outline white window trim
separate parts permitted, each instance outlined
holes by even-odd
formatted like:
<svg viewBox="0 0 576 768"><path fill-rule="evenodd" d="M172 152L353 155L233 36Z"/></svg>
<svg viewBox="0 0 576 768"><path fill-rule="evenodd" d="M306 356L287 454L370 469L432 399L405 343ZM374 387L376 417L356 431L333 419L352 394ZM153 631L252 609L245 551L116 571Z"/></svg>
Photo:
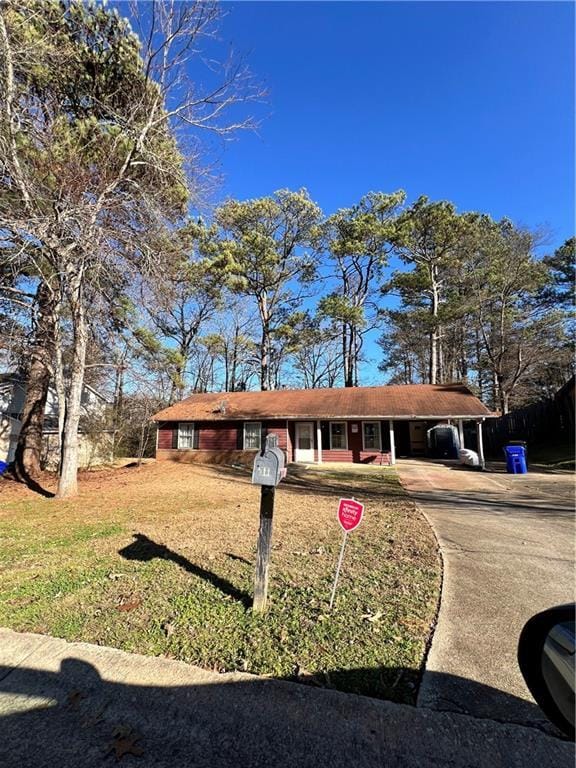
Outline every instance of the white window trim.
<svg viewBox="0 0 576 768"><path fill-rule="evenodd" d="M330 421L329 426L330 450L336 450L334 451L343 450L348 450L348 435L347 422L343 421ZM333 447L332 442L332 424L340 424L344 425L345 447L342 448L338 447Z"/></svg>
<svg viewBox="0 0 576 768"><path fill-rule="evenodd" d="M378 421L362 421L362 441L363 451L375 451L382 452L382 432L381 423ZM367 424L378 424L378 441L379 445L375 448L367 448L365 445L365 438L364 425Z"/></svg>
<svg viewBox="0 0 576 768"><path fill-rule="evenodd" d="M259 451L261 447L261 441L262 421L251 421L249 422L244 422L243 427L243 450L252 450ZM254 425L254 424L258 425L259 435L259 448L246 448L246 429L248 425Z"/></svg>
<svg viewBox="0 0 576 768"><path fill-rule="evenodd" d="M178 422L178 440L177 442L178 446L177 450L196 450L192 447L194 446L195 430L195 426L194 422ZM180 446L181 430L181 425L185 425L192 428L191 439L192 446Z"/></svg>

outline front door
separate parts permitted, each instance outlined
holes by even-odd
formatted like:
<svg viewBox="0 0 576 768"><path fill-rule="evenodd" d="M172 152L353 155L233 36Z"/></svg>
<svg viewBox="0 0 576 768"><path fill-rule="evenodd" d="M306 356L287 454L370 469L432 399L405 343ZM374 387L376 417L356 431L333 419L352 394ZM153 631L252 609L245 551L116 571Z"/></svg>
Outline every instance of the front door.
<svg viewBox="0 0 576 768"><path fill-rule="evenodd" d="M295 438L295 461L309 463L314 462L314 440L313 433L314 427L313 423L296 422Z"/></svg>
<svg viewBox="0 0 576 768"><path fill-rule="evenodd" d="M409 422L410 436L410 447L412 456L424 456L426 449L426 422Z"/></svg>

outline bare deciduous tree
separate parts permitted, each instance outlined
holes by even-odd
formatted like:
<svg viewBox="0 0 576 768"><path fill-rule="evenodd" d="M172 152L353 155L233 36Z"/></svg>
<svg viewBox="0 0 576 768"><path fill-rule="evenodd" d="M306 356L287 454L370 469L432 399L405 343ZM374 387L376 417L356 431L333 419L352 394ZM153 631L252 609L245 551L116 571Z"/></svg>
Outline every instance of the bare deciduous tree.
<svg viewBox="0 0 576 768"><path fill-rule="evenodd" d="M116 13L103 6L87 6L77 0L20 3L13 0L0 7L0 150L4 172L0 225L15 247L27 248L31 271L52 290L52 309L59 323L64 307L71 329L72 352L66 376L65 406L58 497L75 494L78 456L78 428L91 307L103 297L102 287L113 272L152 278L161 271L163 255L154 250L155 234L170 227L184 214L189 198L189 182L198 176L198 129L221 135L250 125L250 120L225 119L230 107L256 95L244 65L228 62L205 91L190 76L192 60L200 64L203 39L213 35L220 13L214 2L133 4L133 15L140 37Z"/></svg>

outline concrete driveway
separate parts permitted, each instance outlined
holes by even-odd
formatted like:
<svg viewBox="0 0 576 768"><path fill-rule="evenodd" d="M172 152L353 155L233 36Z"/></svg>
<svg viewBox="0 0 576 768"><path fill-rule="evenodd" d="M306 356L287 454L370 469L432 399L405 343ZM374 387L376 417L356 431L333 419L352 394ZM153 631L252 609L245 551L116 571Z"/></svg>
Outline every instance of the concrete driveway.
<svg viewBox="0 0 576 768"><path fill-rule="evenodd" d="M419 706L551 729L542 713L534 704L521 676L516 659L517 643L522 626L530 616L548 607L574 600L573 574L574 560L574 476L570 474L533 474L514 476L490 472L484 473L458 467L411 460L397 464L401 482L427 516L438 538L444 563L444 577L440 610L418 702Z"/></svg>

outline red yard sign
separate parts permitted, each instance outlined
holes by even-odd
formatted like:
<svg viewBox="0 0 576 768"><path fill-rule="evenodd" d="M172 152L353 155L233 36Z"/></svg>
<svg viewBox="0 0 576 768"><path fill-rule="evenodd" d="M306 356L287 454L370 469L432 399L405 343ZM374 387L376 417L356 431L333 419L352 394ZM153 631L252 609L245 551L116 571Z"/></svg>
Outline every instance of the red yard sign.
<svg viewBox="0 0 576 768"><path fill-rule="evenodd" d="M339 576L346 544L348 532L352 531L360 524L364 509L364 505L352 499L340 499L338 509L338 520L344 532L340 554L336 570L330 601L330 610L333 607L336 591Z"/></svg>
<svg viewBox="0 0 576 768"><path fill-rule="evenodd" d="M364 508L364 505L352 499L340 499L338 510L338 519L344 531L348 532L354 529L360 524Z"/></svg>

